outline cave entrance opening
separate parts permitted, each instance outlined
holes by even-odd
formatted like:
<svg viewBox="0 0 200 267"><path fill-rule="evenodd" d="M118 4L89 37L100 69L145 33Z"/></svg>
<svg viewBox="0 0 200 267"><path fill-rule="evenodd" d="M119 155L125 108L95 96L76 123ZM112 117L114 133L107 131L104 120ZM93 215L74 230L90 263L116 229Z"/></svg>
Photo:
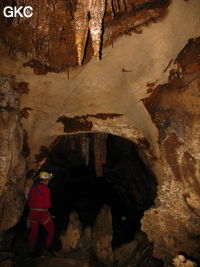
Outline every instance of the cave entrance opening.
<svg viewBox="0 0 200 267"><path fill-rule="evenodd" d="M59 246L60 235L68 227L71 211L77 211L83 229L88 226L92 228L94 226L97 216L100 212L103 206L106 205L110 207L112 219L112 247L115 248L120 246L133 240L135 235L140 229L140 221L143 216L144 211L148 209L153 205L156 194L156 178L150 172L141 159L137 150L137 146L132 142L115 135L100 133L86 133L80 134L63 136L59 142L52 150L41 169L53 173L54 177L50 183L52 195L52 207L51 211L55 217L57 246ZM104 221L102 225L102 229L106 222Z"/></svg>

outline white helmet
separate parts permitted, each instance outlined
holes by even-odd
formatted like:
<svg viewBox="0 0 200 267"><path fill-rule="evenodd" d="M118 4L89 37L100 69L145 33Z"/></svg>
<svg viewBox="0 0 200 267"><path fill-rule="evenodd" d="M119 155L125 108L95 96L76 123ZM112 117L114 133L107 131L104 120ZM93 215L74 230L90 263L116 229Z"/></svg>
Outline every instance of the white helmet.
<svg viewBox="0 0 200 267"><path fill-rule="evenodd" d="M45 171L39 173L39 175L40 179L49 180L53 177L53 174L52 173L44 172Z"/></svg>

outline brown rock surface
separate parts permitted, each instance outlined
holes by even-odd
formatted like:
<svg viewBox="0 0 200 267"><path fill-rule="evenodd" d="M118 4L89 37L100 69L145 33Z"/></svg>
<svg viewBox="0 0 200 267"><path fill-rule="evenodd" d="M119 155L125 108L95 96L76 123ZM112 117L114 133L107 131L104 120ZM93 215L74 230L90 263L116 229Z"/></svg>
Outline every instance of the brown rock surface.
<svg viewBox="0 0 200 267"><path fill-rule="evenodd" d="M95 224L93 228L92 237L92 248L99 262L100 263L101 263L105 266L111 266L112 264L113 258L111 242L112 240L112 218L111 214L110 207L106 206L103 206L98 216L97 216Z"/></svg>
<svg viewBox="0 0 200 267"><path fill-rule="evenodd" d="M115 250L113 254L114 258L114 266L119 267L138 267L136 266L147 267L145 266L153 267L158 266L156 267L162 266L162 262L152 257L152 255L153 245L149 243L147 238L145 234L141 232L140 232L136 235L135 239L131 242L123 245L119 248Z"/></svg>
<svg viewBox="0 0 200 267"><path fill-rule="evenodd" d="M0 146L0 196L0 212L1 216L0 223L0 232L6 230L16 224L18 221L22 212L24 203L23 198L23 188L25 167L25 163L24 159L22 155L23 141L23 133L22 126L20 122L19 101L19 94L15 90L15 86L14 79L11 77L0 76Z"/></svg>
<svg viewBox="0 0 200 267"><path fill-rule="evenodd" d="M200 145L200 107L197 97L199 90L199 76L200 72L199 63L199 58L195 56L200 47L200 39L198 38L189 41L187 46L182 50L177 59L179 66L179 70L173 71L173 75L169 77L169 82L157 88L151 96L145 103L150 113L160 132L160 141L165 173L163 183L159 185L157 207L147 211L142 221L142 229L147 232L149 240L155 243L154 252L157 257L163 258L167 261L171 260L173 256L180 251L184 251L196 258L199 258L199 254L200 248L198 238L200 231L199 203L200 199L199 167L200 159L199 149ZM192 73L188 70L192 68ZM164 248L168 251L167 255ZM196 66L194 70L193 66Z"/></svg>
<svg viewBox="0 0 200 267"><path fill-rule="evenodd" d="M67 228L66 232L61 235L62 249L62 250L67 251L71 251L77 249L79 244L80 239L82 232L82 225L79 219L77 212L73 211L70 215L69 223Z"/></svg>

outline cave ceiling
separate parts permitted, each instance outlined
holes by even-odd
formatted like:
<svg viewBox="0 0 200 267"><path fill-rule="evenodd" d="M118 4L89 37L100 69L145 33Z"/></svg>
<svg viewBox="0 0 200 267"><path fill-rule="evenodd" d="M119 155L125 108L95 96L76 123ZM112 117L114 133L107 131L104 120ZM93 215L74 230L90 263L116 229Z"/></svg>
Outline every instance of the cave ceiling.
<svg viewBox="0 0 200 267"><path fill-rule="evenodd" d="M56 0L15 0L0 1L0 11L6 6L29 6L33 7L33 16L28 19L19 17L13 18L0 17L0 37L13 53L21 50L27 57L27 61L24 66L30 66L34 68L36 72L52 71L57 72L65 70L70 67L75 67L89 61L94 54L98 61L101 57L101 48L109 45L113 45L117 38L125 34L129 35L132 31L136 34L142 34L141 24L147 26L151 23L155 23L166 16L168 12L169 0L163 0L159 1L155 0L89 0L64 0L60 1Z"/></svg>

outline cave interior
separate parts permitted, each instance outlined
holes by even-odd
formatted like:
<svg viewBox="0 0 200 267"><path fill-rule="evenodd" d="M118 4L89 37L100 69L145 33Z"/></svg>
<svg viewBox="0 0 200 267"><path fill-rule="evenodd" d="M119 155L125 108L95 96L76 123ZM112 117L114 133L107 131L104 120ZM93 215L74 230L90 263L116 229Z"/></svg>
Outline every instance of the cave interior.
<svg viewBox="0 0 200 267"><path fill-rule="evenodd" d="M42 167L34 175L36 180L40 171L47 171L53 174L53 178L50 183L52 206L49 211L54 217L56 232L53 245L54 250L59 251L63 249L62 246L61 235L67 231L71 213L75 211L78 215L80 221L82 233L87 226L92 229L101 210L105 205L110 207L111 217L111 222L106 222L110 216L104 217L105 221L101 221L101 232L107 224L111 223L112 225L110 233L112 242L111 243L112 249L115 250L121 246L134 240L137 233L141 232L140 226L140 221L144 214L144 211L148 209L153 205L156 194L157 183L155 177L145 165L139 154L137 147L133 142L114 135L101 133L84 133L77 135L68 135L59 137L57 143L52 149ZM26 224L28 209L26 205L19 224L9 231L15 232L11 248L20 255L28 253L27 248L28 231ZM37 241L37 250L38 256L43 249L46 232L41 225L39 232L39 237ZM96 138L99 142L95 143ZM31 172L26 175L30 176Z"/></svg>

